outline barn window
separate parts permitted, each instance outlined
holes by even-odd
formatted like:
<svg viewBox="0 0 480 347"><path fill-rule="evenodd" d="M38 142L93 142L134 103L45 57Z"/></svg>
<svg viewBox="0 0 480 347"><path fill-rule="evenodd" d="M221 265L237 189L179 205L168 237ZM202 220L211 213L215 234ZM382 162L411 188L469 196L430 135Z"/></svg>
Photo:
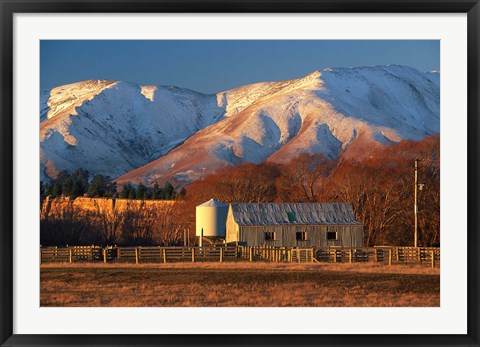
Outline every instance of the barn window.
<svg viewBox="0 0 480 347"><path fill-rule="evenodd" d="M271 232L272 231L268 232L265 232L265 240L275 240L275 232Z"/></svg>
<svg viewBox="0 0 480 347"><path fill-rule="evenodd" d="M338 239L338 235L336 231L328 231L327 234L327 240L336 240Z"/></svg>
<svg viewBox="0 0 480 347"><path fill-rule="evenodd" d="M298 232L296 232L296 240L306 240L306 232L302 231Z"/></svg>

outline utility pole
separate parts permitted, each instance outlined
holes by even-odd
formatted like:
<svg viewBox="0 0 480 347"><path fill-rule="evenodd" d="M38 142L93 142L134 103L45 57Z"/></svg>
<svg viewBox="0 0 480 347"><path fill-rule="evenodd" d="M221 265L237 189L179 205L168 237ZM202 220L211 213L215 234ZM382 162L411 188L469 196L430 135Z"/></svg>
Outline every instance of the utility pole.
<svg viewBox="0 0 480 347"><path fill-rule="evenodd" d="M424 184L420 183L418 183L418 165L419 159L415 159L414 172L414 185L415 183L414 192L414 248L418 247L418 190L423 190L424 186Z"/></svg>
<svg viewBox="0 0 480 347"><path fill-rule="evenodd" d="M418 159L415 159L414 174L414 182L415 186L414 191L414 245L415 249L417 247L418 237L418 202L417 198L418 180Z"/></svg>

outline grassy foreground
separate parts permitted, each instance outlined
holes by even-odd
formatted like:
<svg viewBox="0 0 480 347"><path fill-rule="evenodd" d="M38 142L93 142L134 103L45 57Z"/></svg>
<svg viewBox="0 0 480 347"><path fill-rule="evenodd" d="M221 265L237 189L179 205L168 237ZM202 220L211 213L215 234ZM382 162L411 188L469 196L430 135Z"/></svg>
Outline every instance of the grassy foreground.
<svg viewBox="0 0 480 347"><path fill-rule="evenodd" d="M41 266L41 285L40 302L41 306L131 306L160 306L164 307L183 306L256 306L261 307L284 306L353 306L414 306L419 307L440 305L440 269L400 266L389 266L373 264L296 264L248 263L239 263L222 263L124 264L45 264Z"/></svg>

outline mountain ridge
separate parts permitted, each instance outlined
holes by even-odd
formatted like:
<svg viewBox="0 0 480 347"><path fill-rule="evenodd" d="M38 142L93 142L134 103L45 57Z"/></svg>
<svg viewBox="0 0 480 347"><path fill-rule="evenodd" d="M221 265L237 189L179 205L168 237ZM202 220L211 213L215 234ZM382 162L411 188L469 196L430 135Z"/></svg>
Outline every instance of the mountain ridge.
<svg viewBox="0 0 480 347"><path fill-rule="evenodd" d="M409 67L395 65L351 68L329 68L315 71L301 78L276 82L260 82L209 95L171 86L144 86L116 81L86 81L88 87L79 94L77 86L69 85L54 88L57 99L41 95L41 162L42 178L54 177L56 172L63 169L73 170L76 166L85 168L92 173L109 174L120 184L126 182L152 184L157 181L173 180L183 185L199 179L222 167L243 162L265 162L284 163L301 153L322 153L329 158L336 159L340 155L355 157L368 154L364 146L394 143L404 139L419 140L426 136L439 132L439 73L423 73Z"/></svg>

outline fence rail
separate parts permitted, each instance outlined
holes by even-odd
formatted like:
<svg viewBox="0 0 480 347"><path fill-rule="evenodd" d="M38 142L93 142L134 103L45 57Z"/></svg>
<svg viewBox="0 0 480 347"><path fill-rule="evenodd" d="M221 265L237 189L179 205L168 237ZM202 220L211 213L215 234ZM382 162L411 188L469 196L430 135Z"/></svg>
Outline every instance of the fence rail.
<svg viewBox="0 0 480 347"><path fill-rule="evenodd" d="M358 248L324 248L315 250L315 257L318 261L338 263L346 262L350 263L369 262L378 262L390 265L395 264L418 264L422 265L427 264L433 267L440 265L440 248L400 247L386 247Z"/></svg>
<svg viewBox="0 0 480 347"><path fill-rule="evenodd" d="M121 262L129 262L142 263L140 262L153 263L182 262L189 261L193 262L206 261L220 261L237 260L237 251L235 247L120 247L116 249L116 261Z"/></svg>
<svg viewBox="0 0 480 347"><path fill-rule="evenodd" d="M329 247L325 248L302 247L288 247L262 246L252 247L239 245L237 246L178 247L115 247L85 246L55 247L40 247L40 263L55 262L78 263L76 262L136 263L207 262L244 261L294 262L299 263L321 262L334 263L364 263L369 262L382 263L386 265L403 264L414 264L427 265L431 267L440 267L440 248L424 248L383 246L379 247L361 248Z"/></svg>

